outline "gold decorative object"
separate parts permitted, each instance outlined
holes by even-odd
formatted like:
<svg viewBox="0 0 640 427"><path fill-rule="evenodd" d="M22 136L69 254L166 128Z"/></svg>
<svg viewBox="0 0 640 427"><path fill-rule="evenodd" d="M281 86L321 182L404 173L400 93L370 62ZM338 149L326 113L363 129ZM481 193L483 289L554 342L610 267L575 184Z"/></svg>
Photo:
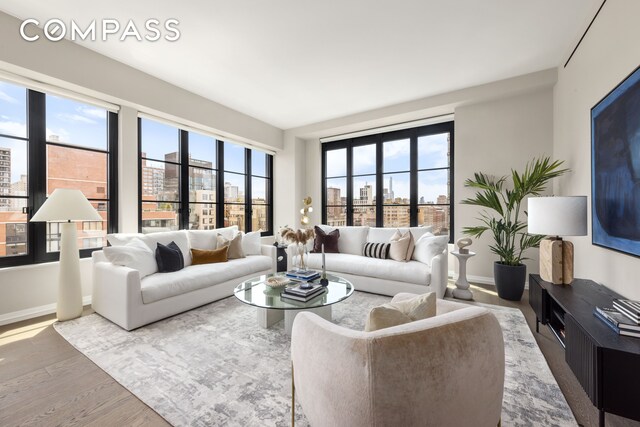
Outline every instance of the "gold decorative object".
<svg viewBox="0 0 640 427"><path fill-rule="evenodd" d="M301 221L300 221L302 225L308 225L310 220L308 214L314 211L311 205L312 203L312 198L308 195L303 201L303 207L300 211L301 215Z"/></svg>

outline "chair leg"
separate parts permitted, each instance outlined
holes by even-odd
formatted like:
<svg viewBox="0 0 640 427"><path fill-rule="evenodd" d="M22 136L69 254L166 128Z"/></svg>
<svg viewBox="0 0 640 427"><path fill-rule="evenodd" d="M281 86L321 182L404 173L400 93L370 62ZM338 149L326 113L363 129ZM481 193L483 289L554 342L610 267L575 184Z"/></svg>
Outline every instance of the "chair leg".
<svg viewBox="0 0 640 427"><path fill-rule="evenodd" d="M292 362L291 369L291 391L292 395L291 406L291 426L294 427L295 423L295 393L294 370L293 364Z"/></svg>
<svg viewBox="0 0 640 427"><path fill-rule="evenodd" d="M497 426L497 427L501 427L501 420L500 418Z"/></svg>

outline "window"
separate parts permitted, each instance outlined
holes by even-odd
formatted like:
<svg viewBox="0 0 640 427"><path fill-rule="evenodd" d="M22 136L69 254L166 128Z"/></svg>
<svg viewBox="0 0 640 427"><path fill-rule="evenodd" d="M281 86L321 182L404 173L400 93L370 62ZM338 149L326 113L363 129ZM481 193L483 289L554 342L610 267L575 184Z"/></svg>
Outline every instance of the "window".
<svg viewBox="0 0 640 427"><path fill-rule="evenodd" d="M188 131L146 119L139 119L140 169L140 230L145 233L153 231L181 229L198 229L205 230L234 225L244 231L262 231L263 235L272 235L271 171L273 159L271 155L196 132Z"/></svg>
<svg viewBox="0 0 640 427"><path fill-rule="evenodd" d="M453 122L449 122L399 131L366 136L323 144L323 223L333 226L345 225L391 227L431 226L435 235L451 235L453 217L452 198L453 149L454 143Z"/></svg>
<svg viewBox="0 0 640 427"><path fill-rule="evenodd" d="M0 81L0 267L58 260L60 234L59 225L54 223L28 223L30 216L39 209L49 195L57 188L80 189L99 212L104 220L91 223L78 223L78 245L81 249L80 256L87 257L94 249L104 247L106 233L115 231L117 222L116 187L117 114L95 106L40 92Z"/></svg>

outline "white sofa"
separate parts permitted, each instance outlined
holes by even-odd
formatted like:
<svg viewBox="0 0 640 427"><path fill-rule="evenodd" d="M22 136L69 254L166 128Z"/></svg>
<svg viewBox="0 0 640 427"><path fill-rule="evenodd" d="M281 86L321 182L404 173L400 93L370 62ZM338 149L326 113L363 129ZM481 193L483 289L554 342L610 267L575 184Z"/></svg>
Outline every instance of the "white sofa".
<svg viewBox="0 0 640 427"><path fill-rule="evenodd" d="M339 253L325 253L327 271L337 274L353 283L356 290L392 296L402 292L421 294L434 291L438 298L443 298L446 290L448 277L448 237L431 235L429 227L400 228L401 233L410 230L416 243L424 235L429 233L443 250L427 259L416 252L410 261L402 262L389 259L368 258L362 255L366 242L387 243L398 228L384 228L351 226L349 227L336 227L340 232L338 243ZM307 257L307 267L318 270L322 269L322 255L318 253L309 253ZM298 250L296 245L289 245L287 255L288 271L298 264ZM335 228L323 225L319 227L328 232ZM424 248L416 247L416 251L424 255ZM314 242L310 242L307 247L312 248Z"/></svg>
<svg viewBox="0 0 640 427"><path fill-rule="evenodd" d="M124 245L134 239L139 238L151 248L155 248L157 242L165 245L175 240L185 257L185 268L179 271L168 273L157 273L141 278L140 271L121 265L115 265L108 261L103 251L94 251L93 256L93 284L92 307L96 312L127 330L131 330L156 321L188 310L232 295L234 289L239 283L252 277L276 272L276 247L269 245L259 245L260 254L251 255L222 263L191 265L191 255L190 250L194 241L198 239L197 249L214 249L216 234L222 230L204 231L178 231L147 234L110 235L109 242L113 245Z"/></svg>

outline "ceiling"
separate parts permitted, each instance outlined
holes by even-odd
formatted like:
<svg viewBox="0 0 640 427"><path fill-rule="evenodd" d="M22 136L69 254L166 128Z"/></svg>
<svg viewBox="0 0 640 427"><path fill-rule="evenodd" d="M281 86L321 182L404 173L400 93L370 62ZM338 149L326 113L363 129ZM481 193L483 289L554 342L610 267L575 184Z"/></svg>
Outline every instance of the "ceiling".
<svg viewBox="0 0 640 427"><path fill-rule="evenodd" d="M144 22L150 18L178 20L181 37L177 42L139 42L132 38L121 43L116 36L108 41L79 41L82 45L166 81L280 128L287 129L558 66L583 32L601 0L402 0L373 2L369 0L189 0L114 0L99 2L80 0L1 0L0 9L21 19L36 18L42 22L57 17L70 25L72 19L83 27L94 19L116 18L124 25L132 18L144 36Z"/></svg>

